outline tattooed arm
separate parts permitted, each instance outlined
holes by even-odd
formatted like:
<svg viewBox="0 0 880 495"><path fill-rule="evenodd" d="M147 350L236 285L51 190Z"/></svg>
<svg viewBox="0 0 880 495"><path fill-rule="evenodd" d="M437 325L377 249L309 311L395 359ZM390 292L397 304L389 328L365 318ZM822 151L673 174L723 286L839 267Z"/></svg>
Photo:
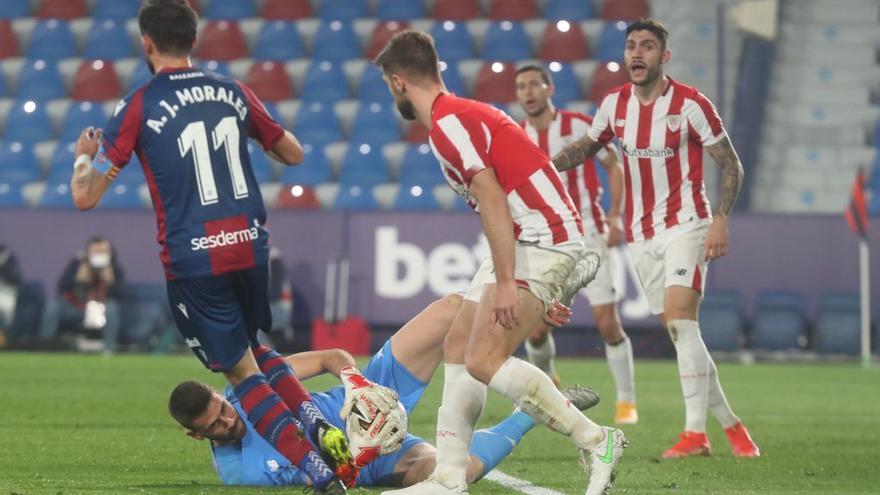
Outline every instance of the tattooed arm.
<svg viewBox="0 0 880 495"><path fill-rule="evenodd" d="M103 196L118 171L116 167L112 166L106 175L93 167L91 163L97 153L101 136L101 130L95 131L91 128L87 128L81 134L76 143L74 155L78 158L74 166L74 170L70 185L73 201L77 208L84 211L95 207ZM89 160L80 159L84 154Z"/></svg>
<svg viewBox="0 0 880 495"><path fill-rule="evenodd" d="M728 220L740 190L744 175L743 167L728 137L724 137L721 141L707 147L709 154L721 169L721 180L718 204L714 211L714 218L706 238L705 251L706 259L710 260L726 255L728 247Z"/></svg>
<svg viewBox="0 0 880 495"><path fill-rule="evenodd" d="M582 165L586 159L592 157L604 146L590 138L588 134L563 148L552 160L557 170L564 171Z"/></svg>

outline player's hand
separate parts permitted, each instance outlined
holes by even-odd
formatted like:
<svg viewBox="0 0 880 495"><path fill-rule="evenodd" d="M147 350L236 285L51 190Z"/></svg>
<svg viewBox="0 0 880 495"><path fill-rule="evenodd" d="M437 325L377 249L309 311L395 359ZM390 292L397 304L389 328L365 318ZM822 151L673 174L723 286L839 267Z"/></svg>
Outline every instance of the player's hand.
<svg viewBox="0 0 880 495"><path fill-rule="evenodd" d="M544 323L552 327L556 327L557 328L569 323L570 319L573 314L572 310L557 300L554 300L551 304L550 308L544 316Z"/></svg>
<svg viewBox="0 0 880 495"><path fill-rule="evenodd" d="M74 156L77 157L83 154L87 155L92 159L94 159L98 152L100 145L103 130L90 127L84 129L75 143Z"/></svg>
<svg viewBox="0 0 880 495"><path fill-rule="evenodd" d="M496 323L507 329L511 329L517 325L516 313L517 297L517 285L512 279L510 282L498 283L496 285L495 297L492 309L492 323Z"/></svg>
<svg viewBox="0 0 880 495"><path fill-rule="evenodd" d="M609 215L607 218L607 224L609 228L609 231L607 239L607 247L614 247L620 244L624 238L620 216L613 216Z"/></svg>
<svg viewBox="0 0 880 495"><path fill-rule="evenodd" d="M345 420L350 414L355 402L359 401L361 405L373 410L367 412L371 417L378 413L386 414L397 406L398 394L393 390L375 383L367 379L355 368L350 365L341 370L340 374L345 390L344 402L339 414L341 419Z"/></svg>
<svg viewBox="0 0 880 495"><path fill-rule="evenodd" d="M710 226L707 235L705 242L705 257L706 261L710 261L714 259L719 258L727 254L728 248L728 223L726 217L716 216Z"/></svg>

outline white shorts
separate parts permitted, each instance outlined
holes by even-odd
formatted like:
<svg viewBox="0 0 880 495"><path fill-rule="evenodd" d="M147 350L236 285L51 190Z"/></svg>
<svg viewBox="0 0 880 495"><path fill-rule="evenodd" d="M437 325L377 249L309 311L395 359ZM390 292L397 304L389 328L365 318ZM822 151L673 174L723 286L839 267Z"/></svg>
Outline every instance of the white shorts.
<svg viewBox="0 0 880 495"><path fill-rule="evenodd" d="M553 301L563 299L563 286L579 260L589 252L582 241L578 240L554 246L540 246L529 243L515 242L515 278L518 285L525 288L545 304L547 309ZM469 287L463 299L474 302L479 302L484 286L496 282L493 261L491 256L485 259L475 274Z"/></svg>
<svg viewBox="0 0 880 495"><path fill-rule="evenodd" d="M585 245L588 251L593 251L599 254L600 260L599 268L595 278L585 288L580 291L588 300L591 306L598 306L615 303L617 302L617 296L613 281L613 264L609 249L607 246L607 235L596 232L587 233L584 239Z"/></svg>
<svg viewBox="0 0 880 495"><path fill-rule="evenodd" d="M707 264L704 254L704 244L709 224L709 220L699 220L664 230L651 239L630 243L628 248L652 313L659 314L664 313L664 301L665 289L672 286L691 287L702 295L706 284Z"/></svg>

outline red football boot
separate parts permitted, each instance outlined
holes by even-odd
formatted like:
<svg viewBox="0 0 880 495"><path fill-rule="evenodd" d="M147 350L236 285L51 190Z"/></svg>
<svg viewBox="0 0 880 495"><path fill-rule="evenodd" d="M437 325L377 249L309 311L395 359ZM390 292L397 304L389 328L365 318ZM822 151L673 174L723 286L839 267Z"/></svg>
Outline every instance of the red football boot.
<svg viewBox="0 0 880 495"><path fill-rule="evenodd" d="M760 456L760 450L753 440L750 436L745 426L740 422L729 428L725 429L728 438L731 445L732 452L735 457L742 457L751 458Z"/></svg>
<svg viewBox="0 0 880 495"><path fill-rule="evenodd" d="M709 456L711 452L711 446L706 433L701 433L688 431L684 431L680 436L680 441L663 454L662 457L666 459L675 458L679 458L695 456Z"/></svg>

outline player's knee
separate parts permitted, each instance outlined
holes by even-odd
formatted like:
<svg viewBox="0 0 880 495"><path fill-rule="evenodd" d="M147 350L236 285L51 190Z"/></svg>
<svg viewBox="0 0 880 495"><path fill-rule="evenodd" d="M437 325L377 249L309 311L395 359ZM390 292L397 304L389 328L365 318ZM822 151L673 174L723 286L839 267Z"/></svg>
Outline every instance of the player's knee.
<svg viewBox="0 0 880 495"><path fill-rule="evenodd" d="M487 384L489 383L497 368L493 367L491 361L487 359L479 359L472 354L467 354L465 361L466 369L470 375L480 382Z"/></svg>
<svg viewBox="0 0 880 495"><path fill-rule="evenodd" d="M532 331L528 338L528 342L533 346L541 346L547 341L548 337L551 327L547 325L540 325Z"/></svg>

